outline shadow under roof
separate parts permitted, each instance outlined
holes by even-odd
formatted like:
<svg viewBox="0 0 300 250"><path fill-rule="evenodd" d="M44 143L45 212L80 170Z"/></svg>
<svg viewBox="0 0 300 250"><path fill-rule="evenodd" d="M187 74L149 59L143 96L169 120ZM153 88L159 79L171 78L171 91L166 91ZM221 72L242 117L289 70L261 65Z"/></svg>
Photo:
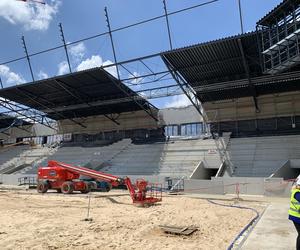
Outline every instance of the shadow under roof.
<svg viewBox="0 0 300 250"><path fill-rule="evenodd" d="M43 80L2 89L0 91L0 97L5 98L28 107L44 112L50 118L55 120L68 119L72 119L78 117L85 117L95 115L103 115L141 110L142 108L133 101L132 97L138 98L140 105L147 105L148 101L137 95L138 94L129 88L102 68L95 68L83 71L55 77ZM119 98L124 100L118 103Z"/></svg>

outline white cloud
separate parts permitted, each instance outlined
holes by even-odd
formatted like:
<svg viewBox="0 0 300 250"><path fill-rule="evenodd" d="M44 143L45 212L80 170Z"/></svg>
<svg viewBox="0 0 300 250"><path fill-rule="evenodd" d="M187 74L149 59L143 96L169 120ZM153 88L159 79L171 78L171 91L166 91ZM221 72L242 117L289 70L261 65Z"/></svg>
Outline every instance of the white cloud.
<svg viewBox="0 0 300 250"><path fill-rule="evenodd" d="M76 62L78 62L82 60L86 53L86 48L84 43L82 42L81 42L76 45L70 46L69 49L70 55L71 55L73 60Z"/></svg>
<svg viewBox="0 0 300 250"><path fill-rule="evenodd" d="M93 55L89 58L88 58L80 63L77 67L77 71L80 71L92 68L94 68L108 65L113 64L113 62L109 60L103 62L102 58L98 55ZM116 77L117 77L117 71L116 66L110 66L112 67L103 68L112 75Z"/></svg>
<svg viewBox="0 0 300 250"><path fill-rule="evenodd" d="M138 96L139 95L144 98L147 98L147 94L144 92L138 92Z"/></svg>
<svg viewBox="0 0 300 250"><path fill-rule="evenodd" d="M25 79L20 75L12 71L11 71L9 67L4 65L0 65L0 76L2 79L4 86L5 87L6 87L23 83L25 82Z"/></svg>
<svg viewBox="0 0 300 250"><path fill-rule="evenodd" d="M132 73L133 75L130 74L129 76L130 78L135 77L135 79L131 80L131 83L134 84L138 85L138 84L142 82L142 78L140 78L140 74L138 72L134 72Z"/></svg>
<svg viewBox="0 0 300 250"><path fill-rule="evenodd" d="M49 4L41 4L33 2L28 2L12 0L0 0L0 17L5 19L12 24L17 25L21 25L27 30L47 30L51 21L52 21L54 16L58 11L59 5L61 4L61 0L51 0Z"/></svg>
<svg viewBox="0 0 300 250"><path fill-rule="evenodd" d="M176 96L173 96L170 101L165 104L165 107L168 108L172 107L176 108L181 107L185 107L191 105L191 103L189 99L184 95L180 95Z"/></svg>
<svg viewBox="0 0 300 250"><path fill-rule="evenodd" d="M38 74L38 79L40 80L49 78L48 74L44 72L41 70L40 70Z"/></svg>
<svg viewBox="0 0 300 250"><path fill-rule="evenodd" d="M116 77L118 76L117 71L117 70L116 66L111 66L103 69L105 69L105 70L115 77ZM108 60L104 62L103 65L104 66L113 64L113 62L109 60Z"/></svg>
<svg viewBox="0 0 300 250"><path fill-rule="evenodd" d="M97 55L93 55L93 56L90 57L92 58L89 58L81 62L77 67L77 71L81 71L92 68L99 67L103 65L103 61L101 57Z"/></svg>
<svg viewBox="0 0 300 250"><path fill-rule="evenodd" d="M69 67L67 62L65 61L61 61L63 62L59 63L58 68L58 75L63 75L71 72L69 72Z"/></svg>

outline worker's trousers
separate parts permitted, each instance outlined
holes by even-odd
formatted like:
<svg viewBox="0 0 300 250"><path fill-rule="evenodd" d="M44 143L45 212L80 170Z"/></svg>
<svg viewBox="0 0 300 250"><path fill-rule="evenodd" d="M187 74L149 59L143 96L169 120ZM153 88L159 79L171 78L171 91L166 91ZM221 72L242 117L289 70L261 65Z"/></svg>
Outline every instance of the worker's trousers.
<svg viewBox="0 0 300 250"><path fill-rule="evenodd" d="M298 233L296 244L296 249L299 250L300 250L300 224L294 222L294 224Z"/></svg>

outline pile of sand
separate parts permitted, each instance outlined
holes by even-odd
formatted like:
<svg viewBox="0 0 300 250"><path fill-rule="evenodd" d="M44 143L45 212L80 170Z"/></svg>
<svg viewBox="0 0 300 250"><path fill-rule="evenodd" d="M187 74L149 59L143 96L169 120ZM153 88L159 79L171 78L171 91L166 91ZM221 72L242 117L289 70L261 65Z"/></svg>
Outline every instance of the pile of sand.
<svg viewBox="0 0 300 250"><path fill-rule="evenodd" d="M76 194L72 195L54 194L41 194L11 191L11 192L0 192L0 249L103 249L182 249L225 249L239 232L255 215L252 211L217 206L209 203L205 200L189 198L181 196L164 197L163 202L159 205L146 208L139 208L132 205L130 198L125 192L120 195L114 191L104 195L95 192L91 199L91 208L90 215L94 221L90 222L83 221L87 214L88 195ZM193 226L199 229L191 236L184 236L166 235L159 229L159 225L186 226Z"/></svg>

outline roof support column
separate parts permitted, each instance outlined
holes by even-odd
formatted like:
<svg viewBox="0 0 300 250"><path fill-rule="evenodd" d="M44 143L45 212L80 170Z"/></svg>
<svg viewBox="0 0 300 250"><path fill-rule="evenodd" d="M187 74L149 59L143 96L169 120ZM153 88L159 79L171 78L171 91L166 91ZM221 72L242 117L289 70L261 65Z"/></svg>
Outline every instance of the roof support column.
<svg viewBox="0 0 300 250"><path fill-rule="evenodd" d="M111 29L110 22L108 14L107 7L104 8L105 14L107 25L109 32L110 39L113 53L114 61L116 65L115 65L117 72L117 76L120 81L120 76L117 60L115 49L112 33Z"/></svg>
<svg viewBox="0 0 300 250"><path fill-rule="evenodd" d="M33 83L35 81L33 72L30 59L27 48L25 40L25 38L23 35L21 39L22 41L23 47L25 52L29 67Z"/></svg>
<svg viewBox="0 0 300 250"><path fill-rule="evenodd" d="M170 27L167 8L166 1L166 0L163 0L164 9L166 21L168 33L169 43L171 51L173 49L172 42Z"/></svg>
<svg viewBox="0 0 300 250"><path fill-rule="evenodd" d="M112 33L111 29L110 22L108 14L107 8L106 6L104 10L105 12L106 20L110 38L111 42L112 49L115 63L115 68L116 66L118 80L116 80L109 72L108 75L111 81L124 93L129 97L143 110L152 118L156 121L158 121L157 117L153 114L153 110L157 110L156 107L155 107L147 101L145 101L142 103L139 101L141 100L138 96L134 96L125 89L123 85L120 81L120 76L117 59L115 49Z"/></svg>
<svg viewBox="0 0 300 250"><path fill-rule="evenodd" d="M72 71L69 57L66 43L64 34L62 25L60 22L59 25L61 36L65 51L66 56L69 69L70 73L72 73Z"/></svg>
<svg viewBox="0 0 300 250"><path fill-rule="evenodd" d="M254 85L251 80L249 66L247 62L245 54L242 43L241 39L239 37L238 42L238 43L241 55L242 55L243 65L248 81L249 91L250 89L254 102L255 108L257 113L261 112L260 111L258 104L257 97L257 92Z"/></svg>

